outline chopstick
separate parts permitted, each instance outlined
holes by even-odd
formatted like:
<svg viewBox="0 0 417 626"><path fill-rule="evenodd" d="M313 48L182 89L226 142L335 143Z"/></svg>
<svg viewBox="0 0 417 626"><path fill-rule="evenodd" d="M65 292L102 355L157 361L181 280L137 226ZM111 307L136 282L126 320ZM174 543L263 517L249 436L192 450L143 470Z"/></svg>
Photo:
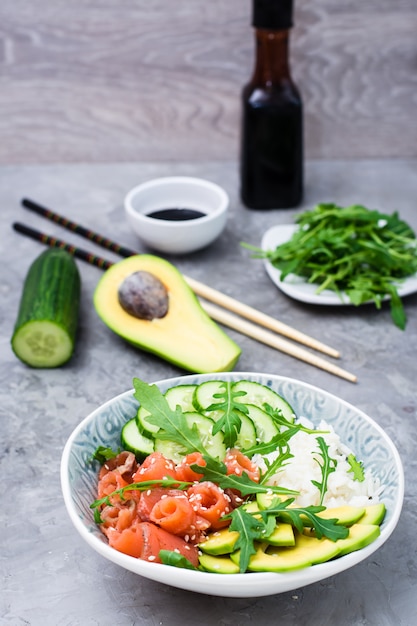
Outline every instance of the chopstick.
<svg viewBox="0 0 417 626"><path fill-rule="evenodd" d="M339 358L340 354L337 350L265 314L190 277L183 275L185 280L197 295L217 304L247 319L306 346L335 358ZM67 229L123 257L127 257L138 254L136 251L127 248L75 222L71 221L57 213L25 197L21 204L26 208L47 219L54 222Z"/></svg>
<svg viewBox="0 0 417 626"><path fill-rule="evenodd" d="M235 330L269 346L305 362L351 382L357 383L357 377L349 372L304 349L299 346L295 345L271 332L234 315L210 303L202 303L202 305L211 318Z"/></svg>
<svg viewBox="0 0 417 626"><path fill-rule="evenodd" d="M24 235L50 247L57 247L65 250L75 257L80 259L103 270L109 269L113 264L112 262L66 242L62 240L41 232L28 226L18 222L13 223L14 230Z"/></svg>
<svg viewBox="0 0 417 626"><path fill-rule="evenodd" d="M311 354L306 350L287 341L268 331L210 303L200 301L201 305L212 319L232 328L255 339L287 354L351 382L357 382L356 376L316 355ZM66 250L75 257L99 268L105 270L110 268L114 263L55 237L44 233L16 221L13 225L14 230L47 246L60 248Z"/></svg>
<svg viewBox="0 0 417 626"><path fill-rule="evenodd" d="M22 201L22 206L39 215L95 243L102 247L112 251L122 257L129 257L138 253L118 244L115 242L83 226L66 218L51 210L29 199L25 198Z"/></svg>

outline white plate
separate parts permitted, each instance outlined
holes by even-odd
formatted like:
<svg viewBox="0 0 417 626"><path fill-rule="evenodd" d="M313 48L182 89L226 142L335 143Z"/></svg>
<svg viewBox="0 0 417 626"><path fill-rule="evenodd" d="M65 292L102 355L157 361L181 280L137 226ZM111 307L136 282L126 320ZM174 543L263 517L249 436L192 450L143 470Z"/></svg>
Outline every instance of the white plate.
<svg viewBox="0 0 417 626"><path fill-rule="evenodd" d="M282 292L294 299L311 304L344 306L352 304L345 294L341 294L342 297L328 289L316 294L317 285L307 283L305 279L292 274L287 276L284 282L281 279L281 272L265 259L264 264L269 277ZM290 240L292 236L298 227L295 225L279 225L271 228L265 233L262 239L261 246L263 250L273 250L278 246ZM401 297L412 294L417 292L417 274L407 279L398 287L398 292Z"/></svg>
<svg viewBox="0 0 417 626"><path fill-rule="evenodd" d="M127 570L149 579L186 590L217 596L250 598L271 595L292 590L317 582L346 570L366 559L383 545L396 527L402 508L404 492L404 478L402 465L398 452L389 437L378 424L359 409L326 391L294 379L268 374L232 372L226 373L192 375L169 379L156 383L162 392L173 386L184 384L198 384L212 379L229 381L250 380L269 386L289 402L297 415L308 416L314 424L318 425L323 417L333 426L334 430L371 472L384 488L381 499L385 504L387 512L381 527L381 534L374 542L362 549L325 563L286 573L249 573L229 575L179 569L166 565L147 562L121 553L110 547L94 521L90 505L97 496L98 467L96 463L91 463L92 456L98 445L115 449L120 445L120 432L123 424L137 412L138 404L134 398L132 390L117 396L96 409L77 426L65 445L61 463L61 482L64 499L69 515L77 530L88 545L106 559ZM97 569L97 585L101 574Z"/></svg>

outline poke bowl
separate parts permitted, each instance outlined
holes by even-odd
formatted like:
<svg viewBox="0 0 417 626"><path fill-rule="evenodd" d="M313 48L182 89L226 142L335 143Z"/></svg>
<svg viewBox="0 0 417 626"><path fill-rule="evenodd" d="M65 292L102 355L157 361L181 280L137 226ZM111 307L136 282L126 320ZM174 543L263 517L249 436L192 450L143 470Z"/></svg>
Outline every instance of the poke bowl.
<svg viewBox="0 0 417 626"><path fill-rule="evenodd" d="M98 484L101 465L94 457L97 449L121 450L121 430L130 422L136 421L141 404L138 400L137 387L115 397L96 409L79 424L70 436L64 448L61 463L61 483L64 500L69 516L78 532L88 545L104 558L129 571L151 580L185 590L216 596L231 597L261 597L293 590L325 579L351 568L366 559L383 545L394 531L400 516L404 494L404 478L401 460L396 447L386 433L374 420L359 409L334 395L304 382L278 375L255 373L230 372L210 374L193 374L164 380L151 384L162 395L175 388L200 388L206 383L228 384L233 389L248 383L262 386L283 399L295 416L295 423L302 419L306 431L334 432L340 440L344 455L354 458L357 469L366 468L368 486L363 485L354 504L360 509L364 500L383 504L385 514L378 523L379 531L370 542L365 542L363 547L338 553L324 560L317 559L307 566L271 571L252 569L221 573L202 567L182 568L179 576L178 567L129 555L111 546L96 517L93 503L97 503ZM323 441L322 456L316 454L313 465L321 471L322 480L308 481L318 488L334 474L337 463L328 452L330 448ZM299 492L289 483L289 495L281 496L282 501ZM333 465L333 470L322 473L326 454L329 468ZM309 504L308 501L298 505L303 512ZM311 465L303 468L302 473L309 475ZM272 466L269 460L264 468Z"/></svg>

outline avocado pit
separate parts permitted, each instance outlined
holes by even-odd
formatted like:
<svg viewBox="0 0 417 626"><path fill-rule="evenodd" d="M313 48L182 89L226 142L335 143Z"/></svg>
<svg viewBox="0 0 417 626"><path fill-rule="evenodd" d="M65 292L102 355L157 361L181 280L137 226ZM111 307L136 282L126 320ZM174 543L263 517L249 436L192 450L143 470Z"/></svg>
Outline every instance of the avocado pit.
<svg viewBox="0 0 417 626"><path fill-rule="evenodd" d="M169 307L168 293L164 284L152 273L145 271L137 271L126 277L121 284L118 290L118 299L121 306L127 313L137 318L145 320L151 320L157 318L162 318L167 315Z"/></svg>

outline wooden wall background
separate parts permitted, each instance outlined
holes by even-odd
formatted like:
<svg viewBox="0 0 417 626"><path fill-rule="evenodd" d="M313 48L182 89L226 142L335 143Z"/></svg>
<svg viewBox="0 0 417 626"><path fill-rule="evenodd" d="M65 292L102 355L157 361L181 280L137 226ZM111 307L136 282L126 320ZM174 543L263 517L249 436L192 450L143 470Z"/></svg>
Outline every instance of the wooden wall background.
<svg viewBox="0 0 417 626"><path fill-rule="evenodd" d="M231 159L237 157L240 113L239 94L253 67L253 37L250 25L251 0L0 0L0 164L21 164L63 162L88 162ZM291 50L293 74L304 97L306 156L311 159L417 157L417 0L297 0Z"/></svg>

